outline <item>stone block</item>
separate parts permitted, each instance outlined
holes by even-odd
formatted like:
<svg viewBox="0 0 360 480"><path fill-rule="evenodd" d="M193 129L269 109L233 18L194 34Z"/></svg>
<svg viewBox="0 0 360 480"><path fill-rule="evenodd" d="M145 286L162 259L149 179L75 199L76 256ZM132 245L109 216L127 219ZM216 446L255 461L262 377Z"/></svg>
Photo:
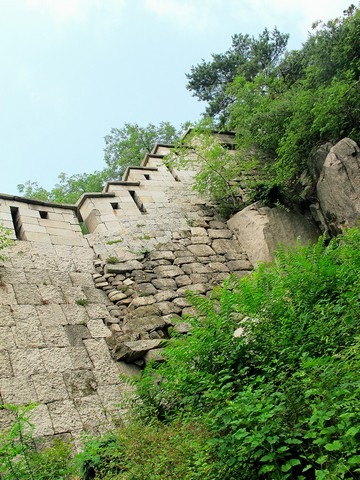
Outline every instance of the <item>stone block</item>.
<svg viewBox="0 0 360 480"><path fill-rule="evenodd" d="M209 256L210 255L215 255L215 253L213 249L209 246L204 244L199 244L195 245L190 245L187 247L190 252L197 257Z"/></svg>
<svg viewBox="0 0 360 480"><path fill-rule="evenodd" d="M13 316L13 308L8 305L0 305L0 327L9 327L15 324L15 320Z"/></svg>
<svg viewBox="0 0 360 480"><path fill-rule="evenodd" d="M81 419L83 426L84 430L88 433L94 435L101 435L109 431L112 425L109 423L109 419L107 418L105 409L99 396L95 394L88 396L83 396L74 400L75 405Z"/></svg>
<svg viewBox="0 0 360 480"><path fill-rule="evenodd" d="M74 405L73 401L69 400L65 400L61 401L56 401L48 404L48 408L54 429L55 434L69 432L79 432L83 430L83 425L81 421L80 417Z"/></svg>
<svg viewBox="0 0 360 480"><path fill-rule="evenodd" d="M20 405L24 405L36 402L38 402L38 398L32 381L28 376L16 376L18 377L6 378L0 379L0 390L2 399L4 403Z"/></svg>
<svg viewBox="0 0 360 480"><path fill-rule="evenodd" d="M162 265L161 266L157 266L154 270L156 274L158 277L165 278L171 278L175 277L184 273L180 267L173 265Z"/></svg>
<svg viewBox="0 0 360 480"><path fill-rule="evenodd" d="M96 393L97 385L94 374L91 370L73 370L64 372L63 377L67 390L69 394L72 399L76 398L85 397Z"/></svg>
<svg viewBox="0 0 360 480"><path fill-rule="evenodd" d="M64 314L66 321L69 325L79 325L86 324L89 318L86 309L82 306L74 304L61 304L61 308ZM62 322L62 316L61 319Z"/></svg>
<svg viewBox="0 0 360 480"><path fill-rule="evenodd" d="M0 378L13 377L13 371L11 363L10 358L9 352L5 350L0 350Z"/></svg>
<svg viewBox="0 0 360 480"><path fill-rule="evenodd" d="M14 289L17 301L19 304L30 305L42 305L42 298L38 287L34 285L24 284L14 284Z"/></svg>
<svg viewBox="0 0 360 480"><path fill-rule="evenodd" d="M55 433L53 427L47 405L37 405L34 409L29 412L29 421L34 425L34 429L33 433L34 437L41 437L53 435Z"/></svg>
<svg viewBox="0 0 360 480"><path fill-rule="evenodd" d="M39 349L34 348L30 349L21 349L17 348L10 351L10 357L13 370L15 376L30 376L37 373L42 373L45 371L45 367L41 357Z"/></svg>
<svg viewBox="0 0 360 480"><path fill-rule="evenodd" d="M31 376L38 397L39 401L43 403L47 403L55 401L64 400L70 398L63 378L63 373L42 373L40 374L36 374Z"/></svg>
<svg viewBox="0 0 360 480"><path fill-rule="evenodd" d="M51 373L61 373L67 370L72 370L72 364L70 356L66 348L58 347L51 347L49 348L44 348L40 350L41 357L47 371Z"/></svg>
<svg viewBox="0 0 360 480"><path fill-rule="evenodd" d="M212 243L212 247L217 254L224 254L230 252L238 253L242 253L244 251L243 250L239 242L235 240L221 239L215 239Z"/></svg>
<svg viewBox="0 0 360 480"><path fill-rule="evenodd" d="M169 290L174 289L174 291L177 287L175 280L171 278L156 278L158 279L153 279L151 283L158 289L161 290Z"/></svg>
<svg viewBox="0 0 360 480"><path fill-rule="evenodd" d="M110 331L105 325L102 319L91 319L87 322L87 326L89 330L92 337L95 338L105 338L111 336L111 332Z"/></svg>
<svg viewBox="0 0 360 480"><path fill-rule="evenodd" d="M228 228L220 229L211 229L211 227L208 231L208 234L210 238L215 239L231 239L233 234L232 233Z"/></svg>

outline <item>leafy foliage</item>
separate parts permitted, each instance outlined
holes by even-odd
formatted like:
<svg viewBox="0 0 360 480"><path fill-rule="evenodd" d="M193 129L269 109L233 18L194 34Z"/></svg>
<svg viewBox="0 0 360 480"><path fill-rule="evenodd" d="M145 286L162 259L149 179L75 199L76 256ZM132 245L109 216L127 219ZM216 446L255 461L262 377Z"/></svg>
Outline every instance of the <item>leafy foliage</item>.
<svg viewBox="0 0 360 480"><path fill-rule="evenodd" d="M273 264L261 265L253 274L241 279L231 277L208 298L190 295L200 315L192 320L192 334L186 339L175 337L166 349L166 362L146 369L138 388L143 404L140 411L145 417L155 416L169 423L183 415L203 420L214 434L210 444L216 446L216 462L223 466L222 479L310 479L355 478L360 471L359 442L360 403L358 371L360 359L359 308L360 229L352 229L326 246L322 240L315 246L299 248L295 251L280 249Z"/></svg>
<svg viewBox="0 0 360 480"><path fill-rule="evenodd" d="M155 421L146 424L142 422L134 421L129 425L125 425L115 433L109 434L100 439L96 438L90 439L86 442L84 450L78 457L82 480L88 480L97 479L120 480L147 479L152 480L173 479L211 479L220 478L221 474L217 466L213 461L213 450L207 443L209 432L200 422L177 422L169 426L165 426Z"/></svg>
<svg viewBox="0 0 360 480"><path fill-rule="evenodd" d="M193 188L202 194L207 194L213 198L225 215L239 209L244 203L246 193L253 181L252 173L258 163L249 155L244 155L244 151L236 150L229 150L214 131L213 123L208 119L204 119L191 129L188 134L175 144L175 148L166 156L165 161L170 168L190 170L193 174ZM241 174L241 183L236 181Z"/></svg>
<svg viewBox="0 0 360 480"><path fill-rule="evenodd" d="M206 114L213 118L219 119L221 125L224 125L228 115L228 107L236 99L227 88L237 76L241 75L251 82L257 75L261 74L267 77L278 63L285 49L289 35L280 33L276 27L271 33L267 28L256 38L241 34L233 35L232 40L232 46L223 54L213 54L210 62L203 61L198 65L192 67L190 73L186 75L189 81L186 87L200 100L207 102Z"/></svg>
<svg viewBox="0 0 360 480"><path fill-rule="evenodd" d="M293 190L293 179L305 168L311 149L317 144L327 141L335 142L348 135L356 141L360 140L358 124L360 92L359 75L360 62L359 55L360 10L350 6L342 18L338 18L325 24L319 23L314 26L314 30L301 50L287 53L276 69L269 76L259 75L252 81L243 76L236 77L229 89L237 98L231 109L229 127L236 130L239 144L253 149L266 160L264 168L274 183Z"/></svg>
<svg viewBox="0 0 360 480"><path fill-rule="evenodd" d="M29 419L29 414L36 405L22 406L18 406L5 404L0 407L12 413L14 417L14 421L12 425L9 429L0 432L0 477L5 480L58 480L67 478L71 478L74 468L72 460L72 445L64 442L58 439L54 441L52 445L42 448L34 442L33 435L34 428Z"/></svg>
<svg viewBox="0 0 360 480"><path fill-rule="evenodd" d="M146 153L150 153L156 143L173 144L180 134L170 122L162 122L157 126L149 123L146 127L142 127L137 124L125 123L121 129L113 128L110 133L105 138L104 159L111 173L111 178L119 178L127 166L135 165L139 165L143 159Z"/></svg>
<svg viewBox="0 0 360 480"><path fill-rule="evenodd" d="M11 244L11 240L9 237L10 232L9 229L5 228L0 224L0 251L7 247ZM0 261L4 261L6 258L7 257L1 254L0 255Z"/></svg>

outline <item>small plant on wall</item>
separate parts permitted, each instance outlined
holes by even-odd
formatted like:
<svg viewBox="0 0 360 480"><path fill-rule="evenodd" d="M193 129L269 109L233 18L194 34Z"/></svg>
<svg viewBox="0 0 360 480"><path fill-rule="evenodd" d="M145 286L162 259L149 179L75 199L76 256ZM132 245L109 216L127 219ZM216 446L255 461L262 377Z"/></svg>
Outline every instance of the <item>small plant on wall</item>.
<svg viewBox="0 0 360 480"><path fill-rule="evenodd" d="M1 250L2 250L7 247L12 243L11 239L9 238L10 232L10 230L6 228L4 228L1 224L0 226L0 261L4 261L6 258L6 256L2 254L1 255Z"/></svg>

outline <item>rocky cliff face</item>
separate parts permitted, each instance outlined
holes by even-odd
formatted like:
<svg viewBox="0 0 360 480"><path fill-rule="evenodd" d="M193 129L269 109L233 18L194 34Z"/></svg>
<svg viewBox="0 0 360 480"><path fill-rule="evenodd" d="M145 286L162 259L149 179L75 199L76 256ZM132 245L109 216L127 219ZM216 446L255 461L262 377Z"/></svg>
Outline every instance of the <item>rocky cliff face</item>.
<svg viewBox="0 0 360 480"><path fill-rule="evenodd" d="M349 138L345 138L333 146L328 142L314 151L309 160L309 169L301 175L300 182L302 189L300 196L308 206L309 210L307 214L302 214L279 207L274 208L264 207L257 203L247 207L232 217L227 224L234 231L253 264L262 261L270 261L273 253L279 243L286 245L293 245L297 242L304 243L314 242L322 232L331 235L340 233L344 228L353 226L360 221L360 150L357 144Z"/></svg>
<svg viewBox="0 0 360 480"><path fill-rule="evenodd" d="M316 181L316 190L317 202L312 206L312 210L316 219L324 230L328 230L332 233L337 233L345 227L354 226L360 219L360 150L358 145L351 139L345 138L332 147L326 157L319 174L314 176L314 181ZM319 165L321 159L321 151L315 157Z"/></svg>

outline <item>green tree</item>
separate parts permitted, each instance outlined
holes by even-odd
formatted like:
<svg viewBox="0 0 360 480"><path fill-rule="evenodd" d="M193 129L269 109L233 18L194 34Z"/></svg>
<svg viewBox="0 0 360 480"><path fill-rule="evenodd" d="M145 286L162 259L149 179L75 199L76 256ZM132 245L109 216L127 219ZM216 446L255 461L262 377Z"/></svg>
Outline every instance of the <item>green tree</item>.
<svg viewBox="0 0 360 480"><path fill-rule="evenodd" d="M254 80L259 73L267 77L278 64L285 51L289 35L280 33L276 27L271 33L267 28L256 38L241 34L233 35L232 40L232 46L224 54L213 54L210 62L203 60L200 64L191 67L190 73L186 75L188 80L187 89L191 91L199 100L207 102L206 114L224 125L228 117L228 108L237 97L227 89L237 75L243 76L248 80Z"/></svg>
<svg viewBox="0 0 360 480"><path fill-rule="evenodd" d="M229 149L227 144L221 142L221 131L216 133L211 119L205 118L192 128L190 132L177 143L165 160L170 168L189 170L193 172L193 188L202 194L207 194L218 204L224 215L229 214L243 206L248 188L252 181L252 172L258 163L249 155L245 155L243 150L238 150ZM237 181L241 174L242 182Z"/></svg>
<svg viewBox="0 0 360 480"><path fill-rule="evenodd" d="M122 128L112 128L110 134L105 136L105 140L104 159L112 179L119 179L126 168L132 165L139 165L143 159L146 153L150 153L157 142L158 143L173 144L180 134L173 125L168 122L162 122L157 126L153 124L148 124L145 128L135 123L125 123Z"/></svg>
<svg viewBox="0 0 360 480"><path fill-rule="evenodd" d="M108 180L109 176L107 169L93 172L89 174L85 173L69 176L65 173L60 173L58 177L59 181L51 190L47 190L42 187L36 182L28 181L23 184L19 184L17 187L20 193L22 193L25 197L34 198L41 200L59 203L76 203L80 196L86 192L97 192L102 190L105 182Z"/></svg>

